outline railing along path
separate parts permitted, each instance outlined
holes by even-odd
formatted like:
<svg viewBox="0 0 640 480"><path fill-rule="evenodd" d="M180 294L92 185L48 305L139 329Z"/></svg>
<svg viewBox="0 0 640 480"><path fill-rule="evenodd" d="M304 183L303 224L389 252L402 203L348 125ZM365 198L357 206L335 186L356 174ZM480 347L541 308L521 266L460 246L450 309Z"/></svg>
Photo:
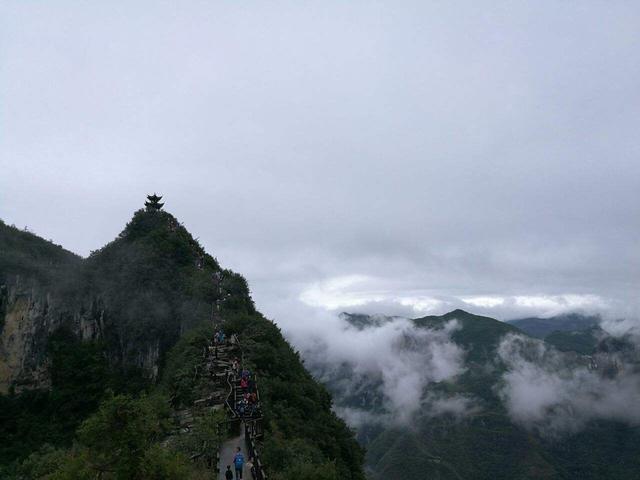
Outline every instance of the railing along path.
<svg viewBox="0 0 640 480"><path fill-rule="evenodd" d="M256 400L248 415L246 410L241 413L237 407L242 400L244 392L240 385L242 375L238 373L245 369L244 349L235 333L231 338L231 342L239 347L240 353L240 362L238 371L232 371L229 383L231 390L226 402L228 408L233 418L238 420L244 424L245 437L248 449L248 455L250 460L252 460L251 474L255 480L266 480L267 476L257 448L258 439L263 436L262 420L260 399L257 375L253 374L246 380L251 380L256 397ZM233 404L229 403L231 398L233 399Z"/></svg>
<svg viewBox="0 0 640 480"><path fill-rule="evenodd" d="M251 473L254 480L266 480L267 476L257 448L258 441L263 435L263 428L257 377L254 373L246 380L251 380L252 389L255 394L255 400L250 409L239 410L239 404L244 405L243 398L244 392L240 385L242 372L246 365L243 347L236 334L232 334L227 342L217 343L211 340L203 350L201 363L194 367L193 376L194 381L201 380L198 387L203 397L195 400L191 407L174 413L178 427L175 434L192 434L196 417L222 408L227 410L228 419L218 424L218 431L223 434L233 432L239 433L244 428L248 459L252 461ZM204 458L209 468L218 468L221 453L217 450L215 465L209 443L206 439L197 451L193 452L189 457L193 460ZM214 330L222 326L214 324ZM239 360L237 364L234 369L235 360Z"/></svg>

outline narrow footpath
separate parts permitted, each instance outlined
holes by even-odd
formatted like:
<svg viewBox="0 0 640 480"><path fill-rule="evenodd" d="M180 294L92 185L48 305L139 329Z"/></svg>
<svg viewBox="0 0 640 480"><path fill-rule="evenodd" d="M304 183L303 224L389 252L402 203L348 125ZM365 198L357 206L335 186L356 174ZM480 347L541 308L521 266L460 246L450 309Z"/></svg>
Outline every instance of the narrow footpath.
<svg viewBox="0 0 640 480"><path fill-rule="evenodd" d="M232 471L234 471L234 466L233 461L238 447L240 447L244 455L247 455L248 450L246 441L244 424L242 424L240 430L240 435L227 440L220 446L218 469L219 473L217 477L221 480L225 480L225 473L228 465L230 466ZM251 479L251 476L246 476L248 475L246 463L243 469L243 478Z"/></svg>
<svg viewBox="0 0 640 480"><path fill-rule="evenodd" d="M222 443L218 457L218 464L219 478L223 479L228 465L234 470L233 460L239 446L245 460L242 473L243 479L266 480L266 475L257 450L257 445L262 436L262 416L257 376L249 370L245 362L245 352L237 336L233 335L228 342L235 347L237 355L231 359L230 367L227 373L227 381L230 387L229 393L226 404L230 419L231 428L235 430L238 434Z"/></svg>
<svg viewBox="0 0 640 480"><path fill-rule="evenodd" d="M224 479L228 464L235 476L234 458L239 446L245 461L243 468L243 479L252 480L267 480L257 449L262 437L262 420L260 400L256 375L250 372L244 361L244 352L237 336L233 335L227 338L219 327L202 352L202 360L195 368L193 374L196 380L195 395L196 399L190 407L173 413L176 424L176 435L192 435L199 439L199 420L214 411L226 411L226 420L219 422L217 429L224 437L218 451L214 450L211 442L206 438L194 442L198 445L190 455L193 461L204 462L211 470L216 469L213 478Z"/></svg>

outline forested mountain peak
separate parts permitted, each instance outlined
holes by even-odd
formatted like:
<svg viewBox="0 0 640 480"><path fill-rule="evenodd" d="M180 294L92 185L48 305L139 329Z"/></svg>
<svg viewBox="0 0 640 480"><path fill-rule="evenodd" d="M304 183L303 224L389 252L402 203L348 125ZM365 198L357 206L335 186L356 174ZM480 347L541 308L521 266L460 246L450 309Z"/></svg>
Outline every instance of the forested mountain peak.
<svg viewBox="0 0 640 480"><path fill-rule="evenodd" d="M192 265L198 268L210 267L217 270L221 267L210 255L206 254L202 246L172 214L162 210L147 209L137 210L131 219L126 225L117 238L100 249L92 252L89 258L110 253L111 250L116 250L134 245L138 245L145 248L163 261L174 261L182 265Z"/></svg>
<svg viewBox="0 0 640 480"><path fill-rule="evenodd" d="M215 324L247 346L243 360L261 379L260 399L266 416L262 456L275 478L346 478L362 480L362 452L348 428L331 410L331 395L307 373L297 353L286 342L277 326L257 312L245 277L222 267L172 214L164 210L158 195L137 211L115 239L83 259L32 234L0 224L0 462L0 477L8 478L91 478L117 478L92 460L115 447L101 429L105 421L124 421L142 448L117 461L128 473L118 478L211 478L206 465L190 463L181 442L170 448L164 440L176 430L167 408L186 409L198 400L203 351L211 341ZM125 407L132 413L131 421L112 417ZM154 424L153 432L137 427L150 422ZM215 435L203 441L216 442Z"/></svg>
<svg viewBox="0 0 640 480"><path fill-rule="evenodd" d="M458 309L441 316L427 316L413 320L416 326L430 328L439 328L446 323L453 322L459 327L452 332L452 339L467 350L469 360L480 361L492 357L502 337L509 333L522 333L520 330L510 325L490 317L477 315Z"/></svg>

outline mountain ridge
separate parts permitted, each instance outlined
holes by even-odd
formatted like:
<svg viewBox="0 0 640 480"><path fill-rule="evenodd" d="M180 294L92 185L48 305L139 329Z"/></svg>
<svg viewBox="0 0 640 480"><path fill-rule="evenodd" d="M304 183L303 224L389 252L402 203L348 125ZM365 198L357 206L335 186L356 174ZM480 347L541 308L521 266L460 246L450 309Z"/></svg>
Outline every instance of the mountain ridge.
<svg viewBox="0 0 640 480"><path fill-rule="evenodd" d="M597 315L589 315L573 312L545 318L537 317L529 317L510 320L506 322L517 327L529 334L538 338L543 338L555 331L576 331L590 328L599 325L602 319Z"/></svg>
<svg viewBox="0 0 640 480"><path fill-rule="evenodd" d="M48 459L53 454L71 468L77 441L82 441L82 428L115 403L142 402L144 409L156 409L145 401L146 395L161 396L192 388L193 366L201 362L201 348L212 335L212 315L224 321L225 328L251 347L247 360L261 377L261 399L266 417L262 458L275 478L288 479L300 472L322 472L324 478L363 479L361 451L345 423L331 412L331 395L308 374L297 355L274 324L256 310L245 278L222 267L170 213L149 206L137 211L116 238L84 259L31 234L26 235L10 227L0 229L0 270L0 375L5 395L0 393L0 476L9 478L36 463L40 469L58 467ZM57 450L51 452L45 444L52 444ZM170 468L161 462L156 468ZM26 478L37 478L30 472ZM162 443L152 448L165 448Z"/></svg>
<svg viewBox="0 0 640 480"><path fill-rule="evenodd" d="M628 444L640 445L640 428L609 418L591 420L575 433L570 431L558 436L516 422L511 416L505 397L508 380L534 372L527 388L533 388L547 376L568 382L591 375L592 381L601 381L603 388L612 388L621 372L620 360L636 366L638 357L630 342L604 336L593 349L583 337L572 343L562 338L559 351L553 342L535 338L509 323L457 309L439 316L433 315L410 320L416 331L408 334L399 323L397 328L372 322L368 329L383 328L387 335L397 331L398 338L390 339L394 357L411 359L417 344L402 341L405 335L418 335L423 329L425 338L439 339L445 331L453 343L463 350L465 358L464 368L452 377L426 384L420 394L419 409L413 413L409 424L398 424L386 395L394 395L395 388L384 388L384 378L362 373L362 367L343 364L339 369L322 363L326 355L316 355L317 366L310 364L334 394L337 406L358 424L358 437L367 450L366 465L371 479L437 478L446 479L471 478L485 479L542 478L553 479L586 478L634 478L640 450L627 447L619 467L607 469L603 466L617 458L615 437ZM418 358L413 364L403 363L401 369L415 368L406 374L406 379L415 379L429 364ZM425 359L429 358L429 349L442 347L425 344ZM549 415L562 406L552 406ZM407 462L407 451L411 451L411 461ZM564 417L573 416L570 409ZM361 315L360 322L367 323Z"/></svg>

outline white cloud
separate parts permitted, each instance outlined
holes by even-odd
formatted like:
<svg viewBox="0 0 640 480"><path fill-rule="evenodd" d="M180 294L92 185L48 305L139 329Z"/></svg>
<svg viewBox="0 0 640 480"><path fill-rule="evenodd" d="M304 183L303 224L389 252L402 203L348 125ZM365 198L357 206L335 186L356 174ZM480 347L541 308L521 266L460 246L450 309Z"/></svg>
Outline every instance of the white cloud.
<svg viewBox="0 0 640 480"><path fill-rule="evenodd" d="M430 297L422 296L417 297L392 297L393 301L398 303L403 306L409 306L417 313L421 313L437 311L440 308L446 304L442 300Z"/></svg>
<svg viewBox="0 0 640 480"><path fill-rule="evenodd" d="M406 296L397 294L392 285L384 279L371 277L366 275L352 274L343 276L333 277L321 282L315 282L305 287L299 296L300 301L309 306L322 308L328 310L346 309L357 307L381 305L398 305L404 307L409 307L411 311L417 314L434 311L446 304L443 300L424 295Z"/></svg>
<svg viewBox="0 0 640 480"><path fill-rule="evenodd" d="M600 354L595 359L596 368L589 368L590 361L561 353L538 340L510 334L503 339L499 347L498 354L508 369L503 378L504 384L500 392L511 417L516 422L550 436L555 436L580 431L590 420L603 419L622 421L632 424L640 423L640 375L633 367L625 365L624 359L614 354Z"/></svg>
<svg viewBox="0 0 640 480"><path fill-rule="evenodd" d="M371 284L372 279L364 275L346 275L332 278L325 281L315 283L305 289L300 295L300 300L307 305L316 307L320 307L330 310L360 306L370 303L384 300L384 295L375 292L359 289Z"/></svg>
<svg viewBox="0 0 640 480"><path fill-rule="evenodd" d="M567 312L579 310L596 311L600 311L607 308L608 304L607 300L598 295L588 294L563 294L561 295L519 295L513 297L513 302L516 306L535 311L542 316L552 316Z"/></svg>
<svg viewBox="0 0 640 480"><path fill-rule="evenodd" d="M479 307L492 308L501 305L505 304L505 300L503 297L493 296L474 296L472 297L461 297L461 300L471 305Z"/></svg>
<svg viewBox="0 0 640 480"><path fill-rule="evenodd" d="M457 308L472 308L478 313L502 319L509 319L521 316L537 316L548 317L568 312L603 313L611 310L613 305L609 299L593 294L578 294L572 293L527 295L523 294L465 295L433 295L430 291L409 286L395 279L359 274L351 274L342 276L331 277L321 282L315 282L305 286L298 298L306 305L332 311L336 310L359 311L366 313L379 313L388 315L413 316L428 314L442 314ZM404 289L411 294L401 294Z"/></svg>
<svg viewBox="0 0 640 480"><path fill-rule="evenodd" d="M336 382L336 378L342 378L345 367L349 373L337 387L338 408L351 408L349 415L353 419L366 417L357 417L353 406L341 404L340 399L371 395L378 391L383 397L384 419L406 423L420 407L424 389L431 383L452 379L464 371L464 351L451 341L450 335L460 327L456 321L450 321L441 329L434 330L416 327L407 319L395 318L371 328L357 330L333 315L320 322L316 322L316 328L303 327L289 330L290 336L301 351L306 362L312 371L323 372L320 380Z"/></svg>
<svg viewBox="0 0 640 480"><path fill-rule="evenodd" d="M386 424L392 421L392 416L385 414L376 414L360 409L351 407L339 406L334 406L333 411L340 417L347 422L350 427L356 429L360 428L365 425L369 425Z"/></svg>
<svg viewBox="0 0 640 480"><path fill-rule="evenodd" d="M429 416L451 415L457 418L462 418L471 415L480 411L481 407L477 404L476 400L471 397L462 395L445 396L441 394L428 394L426 398L423 402L423 411Z"/></svg>

